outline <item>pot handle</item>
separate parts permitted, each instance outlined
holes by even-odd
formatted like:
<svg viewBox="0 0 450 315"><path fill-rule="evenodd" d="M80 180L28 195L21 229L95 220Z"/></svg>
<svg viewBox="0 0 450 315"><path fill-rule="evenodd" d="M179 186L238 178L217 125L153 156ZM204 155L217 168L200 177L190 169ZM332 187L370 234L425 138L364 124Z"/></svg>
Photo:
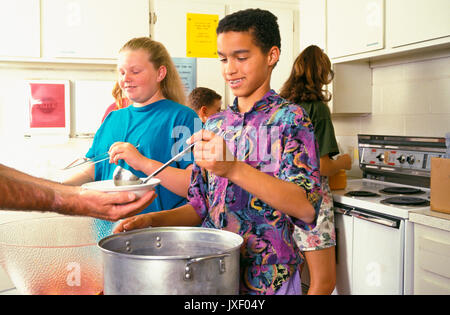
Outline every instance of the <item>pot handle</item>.
<svg viewBox="0 0 450 315"><path fill-rule="evenodd" d="M230 256L230 254L229 253L225 253L223 254L217 254L205 256L196 257L192 258L186 263L185 268L184 280L192 280L192 277L193 278L191 265L194 263L200 262L206 260L212 259L219 258L219 271L222 275L226 270L224 258Z"/></svg>

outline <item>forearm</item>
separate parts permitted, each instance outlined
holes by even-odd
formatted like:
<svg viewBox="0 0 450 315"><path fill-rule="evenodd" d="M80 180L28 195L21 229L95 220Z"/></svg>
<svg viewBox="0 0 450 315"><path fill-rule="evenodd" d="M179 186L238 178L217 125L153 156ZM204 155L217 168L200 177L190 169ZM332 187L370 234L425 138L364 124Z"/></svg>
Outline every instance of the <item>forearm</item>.
<svg viewBox="0 0 450 315"><path fill-rule="evenodd" d="M0 175L3 183L3 179L9 179L11 183L11 181L18 182L18 181L23 182L30 182L34 184L41 185L42 185L49 188L53 188L56 186L60 185L59 183L51 181L46 179L35 177L17 170L0 164Z"/></svg>
<svg viewBox="0 0 450 315"><path fill-rule="evenodd" d="M94 181L95 177L95 165L91 165L87 167L84 167L86 168L80 170L79 172L74 174L62 182L66 185L77 186L83 185L82 184Z"/></svg>
<svg viewBox="0 0 450 315"><path fill-rule="evenodd" d="M327 155L323 156L320 158L320 172L321 176L332 176L339 172L339 170L343 169L347 169L347 170L351 168L351 159L348 154L346 154L338 156L336 160L330 159L331 158Z"/></svg>
<svg viewBox="0 0 450 315"><path fill-rule="evenodd" d="M192 206L188 204L171 210L162 211L154 214L152 218L151 226L155 227L162 226L196 226L202 223L201 219L196 212Z"/></svg>
<svg viewBox="0 0 450 315"><path fill-rule="evenodd" d="M0 199L0 208L4 209L19 210L52 211L62 212L62 207L58 202L63 194L73 194L77 191L75 187L65 187L57 183L33 177L28 175L11 169L7 170L2 169L0 172L0 195L2 196Z"/></svg>
<svg viewBox="0 0 450 315"><path fill-rule="evenodd" d="M293 183L282 180L261 172L247 164L242 162L237 162L228 177L232 182L238 185L256 197L260 199L274 208L283 212L288 215L301 219L307 223L311 223L315 217L315 212L313 207L307 198L304 190L300 187Z"/></svg>

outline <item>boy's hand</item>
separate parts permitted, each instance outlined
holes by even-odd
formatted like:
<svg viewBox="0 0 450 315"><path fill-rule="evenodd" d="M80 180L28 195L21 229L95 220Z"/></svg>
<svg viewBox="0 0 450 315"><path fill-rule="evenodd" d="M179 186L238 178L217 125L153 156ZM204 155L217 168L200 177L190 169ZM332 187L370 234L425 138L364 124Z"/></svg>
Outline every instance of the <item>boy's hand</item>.
<svg viewBox="0 0 450 315"><path fill-rule="evenodd" d="M237 163L235 158L228 149L226 143L223 138L208 130L201 130L193 135L187 142L189 144L196 142L193 152L194 158L196 162L200 167L212 172L218 176L224 177L228 177L235 167Z"/></svg>
<svg viewBox="0 0 450 315"><path fill-rule="evenodd" d="M131 217L126 219L122 221L117 225L113 231L113 233L118 233L143 228L150 227L152 222L152 214L150 213L146 213L148 214L143 214Z"/></svg>

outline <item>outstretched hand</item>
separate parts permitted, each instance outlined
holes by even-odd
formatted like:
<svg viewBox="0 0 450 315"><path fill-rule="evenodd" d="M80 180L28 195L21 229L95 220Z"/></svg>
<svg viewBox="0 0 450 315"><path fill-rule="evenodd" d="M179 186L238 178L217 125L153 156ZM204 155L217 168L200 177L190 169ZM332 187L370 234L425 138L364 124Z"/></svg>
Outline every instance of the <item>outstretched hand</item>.
<svg viewBox="0 0 450 315"><path fill-rule="evenodd" d="M79 193L78 203L77 207L76 214L89 216L110 221L115 221L135 215L145 209L156 197L155 191L150 191L139 198L133 193L122 192L114 193L107 193L89 190L81 189Z"/></svg>

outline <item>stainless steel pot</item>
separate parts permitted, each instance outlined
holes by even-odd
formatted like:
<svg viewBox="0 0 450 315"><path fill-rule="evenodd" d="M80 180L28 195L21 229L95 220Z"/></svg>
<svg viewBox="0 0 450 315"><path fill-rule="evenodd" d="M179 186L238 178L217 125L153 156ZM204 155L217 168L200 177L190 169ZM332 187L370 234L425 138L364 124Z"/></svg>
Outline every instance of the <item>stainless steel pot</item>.
<svg viewBox="0 0 450 315"><path fill-rule="evenodd" d="M98 244L102 252L104 270L104 294L181 294L191 295L238 294L239 288L239 250L243 240L241 236L231 232L214 229L190 227L162 227L138 230L112 235L101 240Z"/></svg>

